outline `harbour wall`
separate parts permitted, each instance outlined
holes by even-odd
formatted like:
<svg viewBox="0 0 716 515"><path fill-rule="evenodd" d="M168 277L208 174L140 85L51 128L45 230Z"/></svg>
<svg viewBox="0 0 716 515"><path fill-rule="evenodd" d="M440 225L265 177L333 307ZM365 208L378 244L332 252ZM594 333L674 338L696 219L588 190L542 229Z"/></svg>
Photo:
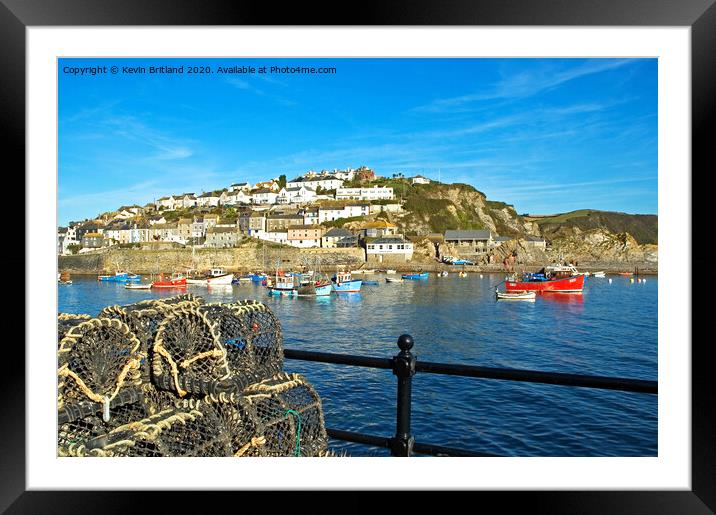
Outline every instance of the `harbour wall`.
<svg viewBox="0 0 716 515"><path fill-rule="evenodd" d="M270 271L275 269L278 259L284 269L298 269L304 266L325 271L333 271L342 266L352 269L369 268L392 268L402 272L420 270L431 272L464 270L468 272L505 272L501 264L488 264L472 266L452 266L437 262L435 259L415 254L410 262L392 261L366 263L363 248L301 249L284 247L271 249L254 248L196 249L193 255L191 249L174 249L154 250L120 249L103 250L97 253L63 256L58 257L58 271L73 274L90 274L113 273L119 269L141 274L164 272L184 271L188 268L203 270L218 266L230 272ZM657 264L652 262L634 262L587 261L578 263L580 271L595 271L618 272L638 270L642 274L657 274ZM542 262L516 263L516 271L534 271L548 263Z"/></svg>
<svg viewBox="0 0 716 515"><path fill-rule="evenodd" d="M268 271L275 269L279 259L282 268L288 269L306 266L310 269L333 270L340 266L358 268L365 263L365 251L361 248L330 249L312 248L308 249L288 248L273 249L251 248L229 248L225 249L196 249L194 253L189 249L144 250L134 249L115 249L100 251L96 253L64 256L58 256L58 271L73 274L88 274L111 273L121 270L142 274L182 271L189 269L206 270L213 267L220 267L229 272Z"/></svg>

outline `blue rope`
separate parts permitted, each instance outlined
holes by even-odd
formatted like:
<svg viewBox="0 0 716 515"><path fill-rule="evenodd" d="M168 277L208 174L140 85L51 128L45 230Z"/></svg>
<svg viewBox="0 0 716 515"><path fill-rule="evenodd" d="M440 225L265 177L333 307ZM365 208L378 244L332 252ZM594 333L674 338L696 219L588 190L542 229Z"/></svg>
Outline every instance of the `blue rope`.
<svg viewBox="0 0 716 515"><path fill-rule="evenodd" d="M296 457L300 456L300 444L301 422L299 413L294 410L290 409L285 412L285 417L287 418L289 414L293 414L297 418L298 422L297 432L296 439L296 447L294 453Z"/></svg>

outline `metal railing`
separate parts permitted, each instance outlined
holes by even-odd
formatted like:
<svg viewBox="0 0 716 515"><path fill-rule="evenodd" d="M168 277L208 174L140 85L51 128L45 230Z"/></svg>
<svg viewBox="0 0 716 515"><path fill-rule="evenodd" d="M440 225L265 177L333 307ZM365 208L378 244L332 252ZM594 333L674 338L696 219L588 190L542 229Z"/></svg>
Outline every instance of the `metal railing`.
<svg viewBox="0 0 716 515"><path fill-rule="evenodd" d="M393 437L384 437L337 429L327 428L328 437L344 441L390 449L392 456L410 456L414 453L438 456L454 456L493 457L497 455L463 449L444 447L432 444L416 442L411 432L412 378L418 372L456 376L591 388L650 394L658 394L658 383L654 381L624 378L573 374L428 362L419 362L411 350L415 343L410 335L404 334L399 337L397 342L400 352L392 358L384 358L284 349L284 357L288 359L391 370L397 376L396 431Z"/></svg>

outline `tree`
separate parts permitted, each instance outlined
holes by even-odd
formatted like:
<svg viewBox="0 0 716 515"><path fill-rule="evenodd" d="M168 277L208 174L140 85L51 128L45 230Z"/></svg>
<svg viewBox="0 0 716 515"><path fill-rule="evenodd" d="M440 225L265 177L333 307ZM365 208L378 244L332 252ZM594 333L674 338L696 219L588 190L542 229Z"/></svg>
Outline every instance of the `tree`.
<svg viewBox="0 0 716 515"><path fill-rule="evenodd" d="M279 188L283 188L286 187L287 182L286 175L283 175L283 174L279 176L279 178L278 182Z"/></svg>
<svg viewBox="0 0 716 515"><path fill-rule="evenodd" d="M71 244L67 246L67 250L68 250L73 254L77 254L77 252L81 249L81 245L77 244Z"/></svg>

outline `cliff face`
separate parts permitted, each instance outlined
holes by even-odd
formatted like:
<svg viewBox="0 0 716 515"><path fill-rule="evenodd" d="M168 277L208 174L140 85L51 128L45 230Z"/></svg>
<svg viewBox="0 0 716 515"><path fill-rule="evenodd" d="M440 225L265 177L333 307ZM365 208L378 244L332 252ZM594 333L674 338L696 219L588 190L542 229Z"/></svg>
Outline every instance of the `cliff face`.
<svg viewBox="0 0 716 515"><path fill-rule="evenodd" d="M571 228L563 228L559 236L552 241L552 252L556 255L562 255L580 261L618 262L635 263L633 262L657 264L658 259L658 245L646 244L640 245L633 236L625 232L616 234L604 229L595 229L584 231L575 226Z"/></svg>
<svg viewBox="0 0 716 515"><path fill-rule="evenodd" d="M521 217L511 205L487 199L483 193L466 184L433 184L408 186L397 184L391 186L405 199L403 213L382 215L398 225L404 234L415 238L433 233L443 234L447 229L486 229L500 235L515 238L480 257L483 264L500 263L505 256L514 251L527 262L534 263L569 260L598 263L598 262L657 264L658 219L656 215L638 215L590 210L584 210L545 217ZM414 260L434 260L435 254L432 244L416 242ZM523 239L528 235L544 237L550 245L546 250L531 245ZM459 251L441 243L440 255L458 255Z"/></svg>
<svg viewBox="0 0 716 515"><path fill-rule="evenodd" d="M394 186L397 192L405 191L404 213L388 215L390 220L398 225L405 234L419 236L431 233L443 233L449 229L486 229L501 235L517 236L526 234L539 235L539 226L520 217L511 205L487 200L485 195L468 184L444 184L432 183L428 185L414 185L402 190Z"/></svg>

